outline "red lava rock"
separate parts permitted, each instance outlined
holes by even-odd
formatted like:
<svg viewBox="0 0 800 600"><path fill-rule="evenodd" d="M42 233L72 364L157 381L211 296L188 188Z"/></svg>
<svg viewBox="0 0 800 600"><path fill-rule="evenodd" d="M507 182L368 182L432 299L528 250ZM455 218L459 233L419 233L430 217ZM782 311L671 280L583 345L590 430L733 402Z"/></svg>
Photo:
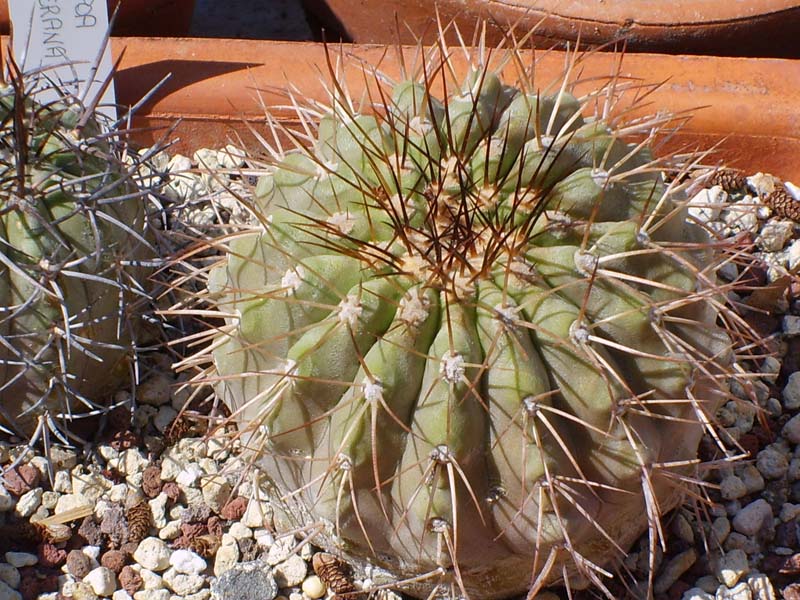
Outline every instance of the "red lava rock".
<svg viewBox="0 0 800 600"><path fill-rule="evenodd" d="M128 430L116 432L109 443L109 445L115 450L120 451L130 449L138 446L140 442L139 436Z"/></svg>
<svg viewBox="0 0 800 600"><path fill-rule="evenodd" d="M108 415L108 423L111 428L117 431L123 431L130 428L132 420L132 414L130 408L127 406L120 406L112 410Z"/></svg>
<svg viewBox="0 0 800 600"><path fill-rule="evenodd" d="M78 530L78 536L84 539L87 545L101 546L103 543L104 536L100 528L100 525L93 515L85 517Z"/></svg>
<svg viewBox="0 0 800 600"><path fill-rule="evenodd" d="M733 290L740 294L746 294L754 289L758 289L767 284L767 270L763 264L754 261L749 263L742 271L734 284Z"/></svg>
<svg viewBox="0 0 800 600"><path fill-rule="evenodd" d="M31 465L27 464L9 470L3 475L5 483L4 486L10 493L16 496L21 496L37 486L40 480L41 476L40 472Z"/></svg>
<svg viewBox="0 0 800 600"><path fill-rule="evenodd" d="M28 570L21 570L21 578L18 590L24 600L36 600L40 594L54 592L58 591L58 577L54 574L43 574L34 569Z"/></svg>
<svg viewBox="0 0 800 600"><path fill-rule="evenodd" d="M759 450L760 449L758 437L756 435L748 433L741 436L738 441L744 451L748 453L751 457L755 457Z"/></svg>
<svg viewBox="0 0 800 600"><path fill-rule="evenodd" d="M751 431L756 437L759 443L759 448L768 445L773 442L775 436L773 432L775 429L775 425L773 419L769 418L766 423L766 428L759 425L754 426Z"/></svg>
<svg viewBox="0 0 800 600"><path fill-rule="evenodd" d="M221 509L220 516L224 519L234 521L240 520L244 514L247 507L248 501L246 498L240 496L230 501Z"/></svg>
<svg viewBox="0 0 800 600"><path fill-rule="evenodd" d="M161 475L161 468L157 465L149 465L143 472L142 490L148 498L155 498L160 492L162 488Z"/></svg>
<svg viewBox="0 0 800 600"><path fill-rule="evenodd" d="M181 493L179 486L174 482L168 482L163 485L161 491L167 495L168 499L173 503L177 502L179 500Z"/></svg>
<svg viewBox="0 0 800 600"><path fill-rule="evenodd" d="M786 377L790 376L791 374L800 369L800 338L790 338L787 343L787 348L785 356L782 357L781 376Z"/></svg>
<svg viewBox="0 0 800 600"><path fill-rule="evenodd" d="M781 523L776 529L775 545L791 548L795 548L798 547L798 527L796 522L792 521L787 523Z"/></svg>
<svg viewBox="0 0 800 600"><path fill-rule="evenodd" d="M143 581L140 575L129 566L125 566L121 570L118 577L119 582L122 588L131 596L142 587Z"/></svg>
<svg viewBox="0 0 800 600"><path fill-rule="evenodd" d="M206 524L200 523L181 523L181 532L183 536L190 539L207 533L208 531Z"/></svg>
<svg viewBox="0 0 800 600"><path fill-rule="evenodd" d="M256 542L253 538L243 538L236 541L239 548L241 557L241 562L249 562L256 559L260 550L260 549Z"/></svg>
<svg viewBox="0 0 800 600"><path fill-rule="evenodd" d="M794 583L789 585L782 590L782 595L784 600L800 600L800 583Z"/></svg>
<svg viewBox="0 0 800 600"><path fill-rule="evenodd" d="M777 317L765 314L759 311L749 311L746 316L747 323L760 335L763 337L767 337L780 328L779 321Z"/></svg>
<svg viewBox="0 0 800 600"><path fill-rule="evenodd" d="M80 550L75 549L70 551L66 558L67 571L77 579L82 579L92 570L90 558Z"/></svg>
<svg viewBox="0 0 800 600"><path fill-rule="evenodd" d="M212 516L213 512L211 508L206 503L199 503L190 506L181 513L181 521L184 523L205 523Z"/></svg>
<svg viewBox="0 0 800 600"><path fill-rule="evenodd" d="M671 586L668 591L667 596L668 600L681 600L685 592L693 586L681 580L679 580Z"/></svg>
<svg viewBox="0 0 800 600"><path fill-rule="evenodd" d="M221 538L223 534L223 530L222 519L216 516L212 516L208 521L206 525L208 531L211 535L216 537Z"/></svg>
<svg viewBox="0 0 800 600"><path fill-rule="evenodd" d="M123 552L119 550L111 550L103 554L100 561L101 565L109 569L118 575L125 565L128 556Z"/></svg>
<svg viewBox="0 0 800 600"><path fill-rule="evenodd" d="M66 561L67 553L65 550L61 549L50 543L43 543L38 546L38 551L39 565L46 568L55 568L61 566Z"/></svg>
<svg viewBox="0 0 800 600"><path fill-rule="evenodd" d="M100 527L101 532L107 535L111 544L117 547L128 540L129 533L128 529L128 525L123 508L117 504L113 504L104 512Z"/></svg>
<svg viewBox="0 0 800 600"><path fill-rule="evenodd" d="M786 560L787 557L773 554L768 554L761 560L760 567L762 571L769 575L774 575Z"/></svg>
<svg viewBox="0 0 800 600"><path fill-rule="evenodd" d="M126 558L132 557L138 546L138 542L128 542L121 545L119 551L123 553Z"/></svg>
<svg viewBox="0 0 800 600"><path fill-rule="evenodd" d="M800 552L785 559L779 569L779 573L784 574L793 575L800 574Z"/></svg>

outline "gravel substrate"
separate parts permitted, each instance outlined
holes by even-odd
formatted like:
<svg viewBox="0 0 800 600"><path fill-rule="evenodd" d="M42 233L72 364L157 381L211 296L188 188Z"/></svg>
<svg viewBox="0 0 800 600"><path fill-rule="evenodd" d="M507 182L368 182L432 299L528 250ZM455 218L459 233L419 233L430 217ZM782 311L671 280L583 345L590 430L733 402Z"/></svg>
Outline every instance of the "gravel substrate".
<svg viewBox="0 0 800 600"><path fill-rule="evenodd" d="M45 457L10 441L0 444L0 463L7 469L0 497L0 600L112 599L117 600L312 600L335 595L315 573L312 563L316 550L309 539L274 534L269 485L241 461L225 429L208 436L208 425L223 416L210 399L185 406L187 394L170 368L171 358L167 353L148 357L150 371L138 389L136 407L124 391L113 399L120 406L106 419L95 442L85 449L51 448L52 482ZM673 600L800 600L800 397L800 285L787 275L800 264L800 225L789 217L800 213L800 192L760 173L744 180L718 176L696 185L692 213L723 237L738 235L751 242L756 262L727 268L719 275L732 283L732 295L746 319L766 341L768 353L740 366L755 374L749 389L733 385L734 397L716 415L724 439L738 457L725 456L710 435L702 442L701 457L710 464L703 471L710 506L688 504L665 517L666 550L656 555L655 597ZM158 165L175 173L166 193L176 204L187 232L210 228L240 211L234 197L247 181L247 168L234 147L221 152L201 150L192 157L163 158ZM645 581L649 556L646 536L625 559L625 568ZM231 169L223 181L193 169L200 164ZM619 597L643 597L644 591L618 588ZM394 592L381 590L382 598L399 598ZM356 589L369 588L369 582L354 581ZM539 597L561 597L559 590Z"/></svg>

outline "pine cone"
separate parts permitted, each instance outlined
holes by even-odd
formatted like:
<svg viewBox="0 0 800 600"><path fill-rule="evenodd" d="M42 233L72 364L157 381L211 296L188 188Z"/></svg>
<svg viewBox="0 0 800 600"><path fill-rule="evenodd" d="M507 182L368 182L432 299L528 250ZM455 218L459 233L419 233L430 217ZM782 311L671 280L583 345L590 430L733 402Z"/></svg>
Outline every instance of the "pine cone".
<svg viewBox="0 0 800 600"><path fill-rule="evenodd" d="M796 200L787 192L785 188L781 187L770 194L763 196L761 201L774 212L776 216L783 218L787 218L800 223L800 203Z"/></svg>
<svg viewBox="0 0 800 600"><path fill-rule="evenodd" d="M312 564L314 571L327 586L337 595L351 595L359 592L353 583L351 569L347 563L332 554L323 552L317 552L312 559Z"/></svg>
<svg viewBox="0 0 800 600"><path fill-rule="evenodd" d="M720 186L724 191L728 193L744 189L746 185L746 177L739 172L729 169L721 169L714 172L708 182L708 186Z"/></svg>
<svg viewBox="0 0 800 600"><path fill-rule="evenodd" d="M152 515L149 504L145 501L141 501L127 510L126 517L129 532L128 541L138 543L142 541L148 534L150 528Z"/></svg>

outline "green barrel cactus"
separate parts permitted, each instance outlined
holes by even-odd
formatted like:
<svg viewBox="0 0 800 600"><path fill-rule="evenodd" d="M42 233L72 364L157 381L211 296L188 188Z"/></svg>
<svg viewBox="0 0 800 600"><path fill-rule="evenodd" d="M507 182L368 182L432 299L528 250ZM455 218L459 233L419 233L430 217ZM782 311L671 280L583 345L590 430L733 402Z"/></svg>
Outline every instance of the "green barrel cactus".
<svg viewBox="0 0 800 600"><path fill-rule="evenodd" d="M204 357L211 363L203 374L246 431L246 442L281 493L298 525L319 526L321 545L377 572L391 573L405 590L422 597L434 592L474 598L501 598L554 583L603 586L603 576L647 528L657 541L659 517L682 499L695 464L700 437L726 393L724 382L735 348L706 230L689 220L677 182L667 184L648 146L659 118L622 127L612 111L618 90L613 83L577 98L568 82L552 91L540 90L528 74L514 86L502 83L498 70L479 65L455 83L445 59L436 70L431 59L423 72L392 84L384 79L363 110L334 82L331 105L299 112L307 142L283 152L259 182L250 208L259 225L220 240L225 256L209 271L207 297L221 316Z"/></svg>
<svg viewBox="0 0 800 600"><path fill-rule="evenodd" d="M71 97L43 105L35 101L21 76L0 91L0 370L0 424L6 431L26 437L54 434L65 443L77 433L76 420L107 412L114 390L131 381L139 322L136 308L148 302L151 288L148 281L155 252L151 245L144 187L136 185L140 157L122 160L123 136L118 132L101 130L97 117Z"/></svg>

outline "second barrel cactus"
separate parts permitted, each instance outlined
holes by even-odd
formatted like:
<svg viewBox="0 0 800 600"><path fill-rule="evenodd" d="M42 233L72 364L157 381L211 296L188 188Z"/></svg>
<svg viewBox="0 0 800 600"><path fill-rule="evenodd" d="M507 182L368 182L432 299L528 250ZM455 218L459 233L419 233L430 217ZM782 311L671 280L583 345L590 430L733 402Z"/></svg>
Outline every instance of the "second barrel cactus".
<svg viewBox="0 0 800 600"><path fill-rule="evenodd" d="M311 134L308 147L286 151L261 179L251 209L261 225L224 239L225 255L208 276L208 297L224 319L207 354L214 363L203 374L249 434L247 440L295 516L321 526L321 543L330 550L389 571L415 596L439 591L476 598L500 598L559 581L572 585L602 584L604 570L649 526L656 537L659 516L682 499L703 429L726 394L723 378L732 360L733 336L725 322L725 301L717 285L706 231L688 219L676 183L667 184L647 145L658 120L623 129L606 109L615 103L613 83L585 97L570 94L571 84L542 91L528 71L515 86L503 84L498 71L478 61L457 84L451 77L448 57L386 85L361 109L334 83L330 105L299 113ZM308 114L320 117L313 129Z"/></svg>
<svg viewBox="0 0 800 600"><path fill-rule="evenodd" d="M34 99L28 80L20 75L0 91L0 429L24 437L55 436L64 443L75 441L76 423L109 411L114 391L133 381L137 343L142 337L144 309L149 307L154 286L150 280L156 252L152 244L152 219L147 202L148 186L138 186L140 157L123 160L124 136L118 130L102 130L99 116L71 96L44 104Z"/></svg>

